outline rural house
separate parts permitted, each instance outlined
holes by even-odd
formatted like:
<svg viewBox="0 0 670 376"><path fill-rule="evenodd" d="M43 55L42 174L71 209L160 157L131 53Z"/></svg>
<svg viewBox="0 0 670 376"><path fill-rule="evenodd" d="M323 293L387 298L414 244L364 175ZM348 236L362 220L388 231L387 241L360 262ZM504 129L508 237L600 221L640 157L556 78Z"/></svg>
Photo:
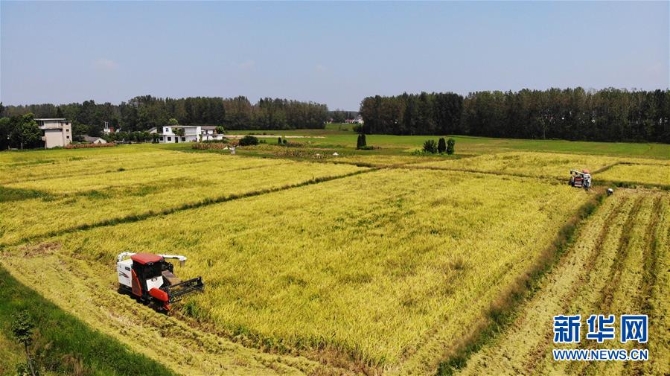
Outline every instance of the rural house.
<svg viewBox="0 0 670 376"><path fill-rule="evenodd" d="M159 143L168 143L191 142L196 142L200 140L201 130L201 126L172 125L165 125L167 126L157 127L157 132L159 135L158 139ZM184 131L183 135L179 135L174 132L179 132L180 128Z"/></svg>
<svg viewBox="0 0 670 376"><path fill-rule="evenodd" d="M43 133L42 141L45 143L45 148L64 147L70 144L72 140L72 128L71 123L64 118L40 118L34 119Z"/></svg>
<svg viewBox="0 0 670 376"><path fill-rule="evenodd" d="M159 134L158 139L159 143L168 143L193 142L219 140L223 139L223 135L216 133L216 126L197 126L175 125L167 125L162 127L152 128L148 131L151 133L155 133ZM183 129L184 131L183 135L177 135L178 129Z"/></svg>

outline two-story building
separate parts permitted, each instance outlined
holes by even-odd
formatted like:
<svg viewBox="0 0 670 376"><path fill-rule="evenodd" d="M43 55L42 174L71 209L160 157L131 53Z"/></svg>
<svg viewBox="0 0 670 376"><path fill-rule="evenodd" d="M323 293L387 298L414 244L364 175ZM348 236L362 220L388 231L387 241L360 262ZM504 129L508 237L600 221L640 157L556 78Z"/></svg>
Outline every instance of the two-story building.
<svg viewBox="0 0 670 376"><path fill-rule="evenodd" d="M200 141L200 138L202 131L200 126L172 125L165 125L167 126L157 127L156 131L159 135L158 139L159 143L168 143L191 142L195 142ZM184 133L181 135L177 134L178 129L183 129Z"/></svg>
<svg viewBox="0 0 670 376"><path fill-rule="evenodd" d="M167 125L165 126L153 128L148 131L151 133L157 133L159 143L198 142L203 141L222 140L224 135L216 133L216 126L198 126L176 125ZM181 132L177 129L183 129L183 135L179 135L175 132Z"/></svg>
<svg viewBox="0 0 670 376"><path fill-rule="evenodd" d="M45 148L62 147L69 145L72 141L72 128L71 123L64 118L37 118L39 119L34 119L43 133L42 139L45 143Z"/></svg>

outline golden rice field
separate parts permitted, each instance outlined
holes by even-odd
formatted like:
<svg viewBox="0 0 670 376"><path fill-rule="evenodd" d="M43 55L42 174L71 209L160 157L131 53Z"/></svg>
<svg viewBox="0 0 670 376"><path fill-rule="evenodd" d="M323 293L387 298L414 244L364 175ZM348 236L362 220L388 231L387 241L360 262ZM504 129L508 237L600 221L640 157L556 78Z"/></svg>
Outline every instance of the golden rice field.
<svg viewBox="0 0 670 376"><path fill-rule="evenodd" d="M638 183L655 186L663 186L670 187L670 164L619 164L598 174L597 178L617 183L626 183L632 185L638 184Z"/></svg>
<svg viewBox="0 0 670 376"><path fill-rule="evenodd" d="M291 161L241 158L229 155L207 155L203 161L203 155L195 154L201 159L199 163L189 159L194 154L176 153L183 155L188 163L178 164L177 159L170 155L165 159L173 161L174 165L151 167L154 160L163 158L165 153L155 153L145 161L150 165L144 169L137 167L128 170L104 172L83 169L77 176L66 167L67 163L60 163L60 172L67 172L68 177L60 177L54 172L41 179L31 178L24 181L2 185L3 192L17 193L4 200L0 198L0 244L10 244L19 240L106 221L121 220L127 217L153 215L180 208L186 205L195 205L214 200L224 200L236 195L243 195L265 190L272 190L326 178L340 176L364 170L353 165L332 165L301 163ZM139 160L129 160L128 166L141 166Z"/></svg>
<svg viewBox="0 0 670 376"><path fill-rule="evenodd" d="M543 282L538 293L521 307L516 320L504 333L473 356L460 374L466 375L497 374L519 375L550 374L632 374L665 375L670 374L670 300L670 274L670 194L661 191L620 189L606 201L580 231L577 240L563 259ZM633 342L623 345L617 341L611 341L598 345L585 340L573 345L553 344L552 319L555 314L578 314L584 316L601 313L618 315L643 313L649 315L649 341L647 346ZM552 348L649 348L649 362L555 362L551 353Z"/></svg>
<svg viewBox="0 0 670 376"><path fill-rule="evenodd" d="M572 154L505 152L506 153L486 154L471 158L466 158L454 160L448 159L417 164L417 166L448 169L452 170L471 171L534 177L568 179L570 170L575 169L579 170L588 169L594 175L599 170L618 163L622 158L614 157Z"/></svg>
<svg viewBox="0 0 670 376"><path fill-rule="evenodd" d="M207 293L193 297L190 303L204 319L229 336L246 335L258 342L308 351L324 347L340 355L391 372L409 373L433 370L452 344L451 338L463 336L501 292L549 246L559 228L588 197L584 192L576 193L568 187L529 180L438 171L384 170L204 207L136 222L70 233L48 240L58 246L57 255L99 262L103 285L113 285L115 275L101 272L112 265L114 256L122 251L184 253L192 259L182 272L188 275L201 274L207 282ZM455 325L442 326L445 319Z"/></svg>
<svg viewBox="0 0 670 376"><path fill-rule="evenodd" d="M626 167L645 166L650 180L636 182L663 185L666 161L566 154L513 152L445 160L415 156L352 155L337 159L301 161L244 157L213 153L191 153L141 146L125 148L0 154L0 265L22 282L95 329L185 375L243 374L433 374L491 323L491 309L505 302L520 282L551 257L568 224L599 195L599 188L588 192L562 184L571 168L595 170L594 180L620 181ZM549 359L552 316L563 313L649 313L652 320L649 347L653 359L669 359L670 294L670 194L665 191L617 189L577 231L577 239L514 310L513 322L471 354L458 372L469 374L662 374L670 372L663 361L618 364L558 363ZM116 292L115 255L125 251L183 254L190 260L174 272L184 278L202 275L206 292L187 297L168 318ZM0 333L0 346L10 340Z"/></svg>
<svg viewBox="0 0 670 376"><path fill-rule="evenodd" d="M123 170L145 169L166 166L184 165L211 160L211 155L206 154L180 153L165 149L160 146L147 144L145 145L134 145L130 147L89 149L85 151L79 150L40 151L20 153L0 153L0 184L5 184L50 178L87 175L87 174L108 173Z"/></svg>

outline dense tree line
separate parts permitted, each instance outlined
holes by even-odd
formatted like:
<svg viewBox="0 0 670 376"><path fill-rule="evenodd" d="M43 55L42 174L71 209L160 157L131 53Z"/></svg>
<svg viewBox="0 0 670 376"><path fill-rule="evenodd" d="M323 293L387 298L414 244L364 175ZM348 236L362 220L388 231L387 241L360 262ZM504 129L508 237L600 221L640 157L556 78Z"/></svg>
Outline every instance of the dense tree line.
<svg viewBox="0 0 670 376"><path fill-rule="evenodd" d="M360 111L365 123L363 131L367 133L408 134L457 134L494 137L604 141L642 141L670 143L670 91L632 91L613 89L587 92L581 88L576 89L522 90L518 92L487 91L471 93L465 97L451 93L439 93L385 97L378 96L365 98L362 102Z"/></svg>
<svg viewBox="0 0 670 376"><path fill-rule="evenodd" d="M388 97L375 96L366 98L362 101L360 111L364 121L362 129L363 133L381 133L401 135L417 135L452 134L463 133L460 122L463 104L463 97L457 94L449 93L436 93L428 94L424 92L418 95L404 93L400 96Z"/></svg>
<svg viewBox="0 0 670 376"><path fill-rule="evenodd" d="M0 115L9 117L31 113L37 118L66 118L73 122L73 134L87 134L93 136L101 136L105 121L111 127L128 132L139 132L167 124L171 118L177 119L180 125L220 125L228 129L282 129L323 128L326 121L330 118L327 105L281 99L264 98L254 105L245 97L230 98L226 99L219 97L193 97L177 99L169 98L158 98L147 95L133 98L118 105L109 103L97 104L93 100L62 105L44 104L13 106L4 106Z"/></svg>
<svg viewBox="0 0 670 376"><path fill-rule="evenodd" d="M323 129L330 116L326 105L309 102L302 102L283 99L262 98L256 105L252 105L246 97L241 96L236 98L223 100L226 116L225 125L227 129L253 129L257 130L268 129L272 130L285 129Z"/></svg>

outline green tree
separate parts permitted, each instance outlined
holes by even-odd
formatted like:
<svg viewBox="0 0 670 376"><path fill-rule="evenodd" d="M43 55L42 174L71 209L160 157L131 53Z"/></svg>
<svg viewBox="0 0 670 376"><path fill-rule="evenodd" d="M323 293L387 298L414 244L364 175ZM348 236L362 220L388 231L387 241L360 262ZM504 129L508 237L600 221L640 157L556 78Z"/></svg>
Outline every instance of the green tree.
<svg viewBox="0 0 670 376"><path fill-rule="evenodd" d="M367 147L366 138L365 134L362 133L358 135L357 144L357 149L363 149Z"/></svg>
<svg viewBox="0 0 670 376"><path fill-rule="evenodd" d="M337 110L331 113L333 123L344 123L346 119L346 116L343 110Z"/></svg>
<svg viewBox="0 0 670 376"><path fill-rule="evenodd" d="M259 141L257 137L251 135L247 135L240 139L239 144L241 146L245 146L258 145Z"/></svg>
<svg viewBox="0 0 670 376"><path fill-rule="evenodd" d="M15 116L10 119L10 124L13 128L10 137L11 142L15 145L19 145L22 150L25 147L36 147L42 139L42 132L35 121L32 113L21 116Z"/></svg>
<svg viewBox="0 0 670 376"><path fill-rule="evenodd" d="M446 151L448 155L450 155L454 154L455 148L455 141L453 138L449 138L449 139L447 142L447 146Z"/></svg>
<svg viewBox="0 0 670 376"><path fill-rule="evenodd" d="M222 126L220 125L215 128L217 134L224 134L225 132L225 128Z"/></svg>
<svg viewBox="0 0 670 376"><path fill-rule="evenodd" d="M29 348L33 340L33 332L34 324L26 311L21 311L16 313L11 324L11 329L14 336L18 342L24 346L27 359L27 367L31 375L37 375L30 352Z"/></svg>
<svg viewBox="0 0 670 376"><path fill-rule="evenodd" d="M437 152L437 145L435 141L431 139L424 142L423 149L424 152L432 153L433 154Z"/></svg>
<svg viewBox="0 0 670 376"><path fill-rule="evenodd" d="M444 138L443 137L439 139L437 149L439 153L443 153L446 151L447 147L446 143Z"/></svg>
<svg viewBox="0 0 670 376"><path fill-rule="evenodd" d="M182 136L181 137L185 136L185 129L183 128L173 128L173 133L178 136Z"/></svg>
<svg viewBox="0 0 670 376"><path fill-rule="evenodd" d="M10 140L9 140L11 132L10 118L2 117L4 118L0 118L0 150L5 150L9 148L10 144Z"/></svg>
<svg viewBox="0 0 670 376"><path fill-rule="evenodd" d="M168 125L178 125L179 123L179 121L178 120L174 118L170 118L168 121Z"/></svg>

